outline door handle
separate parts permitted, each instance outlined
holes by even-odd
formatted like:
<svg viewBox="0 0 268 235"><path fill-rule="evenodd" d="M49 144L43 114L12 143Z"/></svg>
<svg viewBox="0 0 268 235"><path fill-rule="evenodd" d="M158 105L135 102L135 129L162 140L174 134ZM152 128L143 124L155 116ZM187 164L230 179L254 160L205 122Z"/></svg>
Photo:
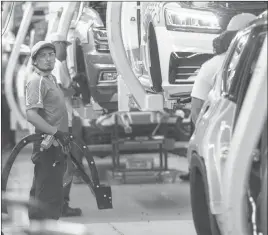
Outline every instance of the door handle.
<svg viewBox="0 0 268 235"><path fill-rule="evenodd" d="M209 110L210 106L211 105L208 105L205 107L204 114Z"/></svg>

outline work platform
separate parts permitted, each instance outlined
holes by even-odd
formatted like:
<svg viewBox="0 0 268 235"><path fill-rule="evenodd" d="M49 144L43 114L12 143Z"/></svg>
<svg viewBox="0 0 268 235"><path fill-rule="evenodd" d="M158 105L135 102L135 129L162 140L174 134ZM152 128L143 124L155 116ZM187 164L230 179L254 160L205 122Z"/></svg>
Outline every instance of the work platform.
<svg viewBox="0 0 268 235"><path fill-rule="evenodd" d="M188 141L175 141L176 135L180 135L176 128L181 121L181 117L168 115L164 112L155 111L143 112L133 111L135 112L118 112L107 115L96 121L96 125L99 129L99 133L105 135L109 135L110 139L110 144L105 144L97 145L89 143L88 148L92 154L101 153L105 156L105 153L112 156L112 169L110 175L113 179L119 179L124 184L129 176L134 177L135 175L139 176L143 175L156 177L160 181L162 181L163 176L168 174L174 176L176 175L175 169L168 169L168 153L172 152L176 149L187 149ZM149 152L154 152L159 154L159 165L155 166L150 159L129 159L123 168L120 160L122 154L147 153ZM173 132L173 139L171 133L171 132ZM89 131L86 133L93 133ZM87 136L85 139L89 139Z"/></svg>

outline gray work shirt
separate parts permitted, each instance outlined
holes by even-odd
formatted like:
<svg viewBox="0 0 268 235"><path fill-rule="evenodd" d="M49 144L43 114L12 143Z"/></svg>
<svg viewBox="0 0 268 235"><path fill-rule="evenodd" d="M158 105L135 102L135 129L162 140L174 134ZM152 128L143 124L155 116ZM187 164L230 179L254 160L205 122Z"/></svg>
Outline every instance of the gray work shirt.
<svg viewBox="0 0 268 235"><path fill-rule="evenodd" d="M56 79L52 74L48 75L39 70L35 68L34 72L29 75L27 79L26 86L26 91L25 95L26 101L26 110L32 109L34 108L38 108L38 114L49 124L58 128L59 131L68 132L68 117L67 108L66 108L64 95L60 88L57 84ZM40 133L40 131L36 129L36 133Z"/></svg>

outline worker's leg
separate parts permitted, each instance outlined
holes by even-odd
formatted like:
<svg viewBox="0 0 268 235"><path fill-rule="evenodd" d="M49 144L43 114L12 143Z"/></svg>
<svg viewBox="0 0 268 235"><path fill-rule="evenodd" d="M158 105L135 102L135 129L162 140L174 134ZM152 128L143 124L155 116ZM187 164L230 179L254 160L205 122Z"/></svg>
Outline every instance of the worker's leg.
<svg viewBox="0 0 268 235"><path fill-rule="evenodd" d="M74 169L73 169L74 167L70 159L70 157L67 157L65 163L65 172L67 168L67 172L69 172L68 177L68 181L71 181L66 185L64 187L64 203L67 203L68 204L70 200L70 193L73 177L73 173Z"/></svg>
<svg viewBox="0 0 268 235"><path fill-rule="evenodd" d="M190 179L190 168L189 171L187 173L180 175L180 179L184 181L189 181ZM193 134L195 127L194 123L195 122L191 121L191 136Z"/></svg>
<svg viewBox="0 0 268 235"><path fill-rule="evenodd" d="M79 216L83 213L82 212L80 208L73 208L69 207L70 195L70 191L72 183L72 178L68 185L64 187L63 192L64 201L63 205L62 214L63 217L74 216ZM33 198L35 198L36 186L35 176L33 179L32 187L30 191L30 196ZM64 173L68 164L68 167L71 172L73 171L72 166L73 168L73 165L69 157L64 163ZM32 218L31 213L35 213L37 212L32 212L33 208L30 209L29 217Z"/></svg>
<svg viewBox="0 0 268 235"><path fill-rule="evenodd" d="M52 146L47 150L42 151L44 152L38 152L34 148L33 161L35 163L34 172L34 176L33 185L30 194L34 199L38 200L42 204L43 208L29 208L29 218L37 220L47 219L51 219L58 220L61 215L62 211L63 201L63 185L64 163L64 156L60 148ZM53 167L56 160L57 162Z"/></svg>
<svg viewBox="0 0 268 235"><path fill-rule="evenodd" d="M62 213L62 217L68 217L77 216L81 216L82 214L82 210L79 208L73 208L69 206L70 196L70 191L72 182L70 182L70 183L66 188L65 186L64 193L64 201Z"/></svg>
<svg viewBox="0 0 268 235"><path fill-rule="evenodd" d="M79 216L82 214L82 210L79 208L72 208L69 206L70 198L70 194L71 186L73 182L73 178L72 178L68 185L67 184L64 188L64 202L62 214L63 217L74 216ZM71 173L73 170L74 166L72 162L70 157L67 157L66 165ZM69 132L75 134L73 135L77 136L76 133L78 132L73 132L73 128L71 127L69 127ZM76 145L72 145L72 153L76 153L78 151L73 149L73 148L77 148L74 146ZM81 156L80 159L78 156L78 161L82 164ZM73 127L76 128L76 127L77 126Z"/></svg>
<svg viewBox="0 0 268 235"><path fill-rule="evenodd" d="M73 116L72 123L72 129L71 131L73 134L75 136L82 139L82 123L80 118L79 117ZM78 147L74 145L72 149L72 153L73 155L78 161L81 165L82 167L83 165L83 155L81 151ZM73 183L76 184L80 184L84 183L80 175L80 173L77 169L74 175Z"/></svg>
<svg viewBox="0 0 268 235"><path fill-rule="evenodd" d="M69 183L64 187L64 202L63 206L62 215L63 217L76 216L81 216L82 212L83 211L79 208L72 208L69 206L70 198L70 192L73 178L72 176L74 169L73 169L74 167L72 162L70 158L71 157L67 157L66 162L66 166L71 174L71 179Z"/></svg>

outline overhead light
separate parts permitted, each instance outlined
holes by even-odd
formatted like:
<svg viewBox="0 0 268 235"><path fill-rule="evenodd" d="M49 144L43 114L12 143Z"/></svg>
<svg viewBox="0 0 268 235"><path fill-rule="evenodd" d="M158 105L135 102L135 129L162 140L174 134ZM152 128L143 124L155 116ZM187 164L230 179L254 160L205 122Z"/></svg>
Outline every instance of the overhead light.
<svg viewBox="0 0 268 235"><path fill-rule="evenodd" d="M96 28L98 27L94 28L93 27L94 39L96 47L96 50L100 52L109 52L109 47L108 43L107 30L104 28Z"/></svg>

